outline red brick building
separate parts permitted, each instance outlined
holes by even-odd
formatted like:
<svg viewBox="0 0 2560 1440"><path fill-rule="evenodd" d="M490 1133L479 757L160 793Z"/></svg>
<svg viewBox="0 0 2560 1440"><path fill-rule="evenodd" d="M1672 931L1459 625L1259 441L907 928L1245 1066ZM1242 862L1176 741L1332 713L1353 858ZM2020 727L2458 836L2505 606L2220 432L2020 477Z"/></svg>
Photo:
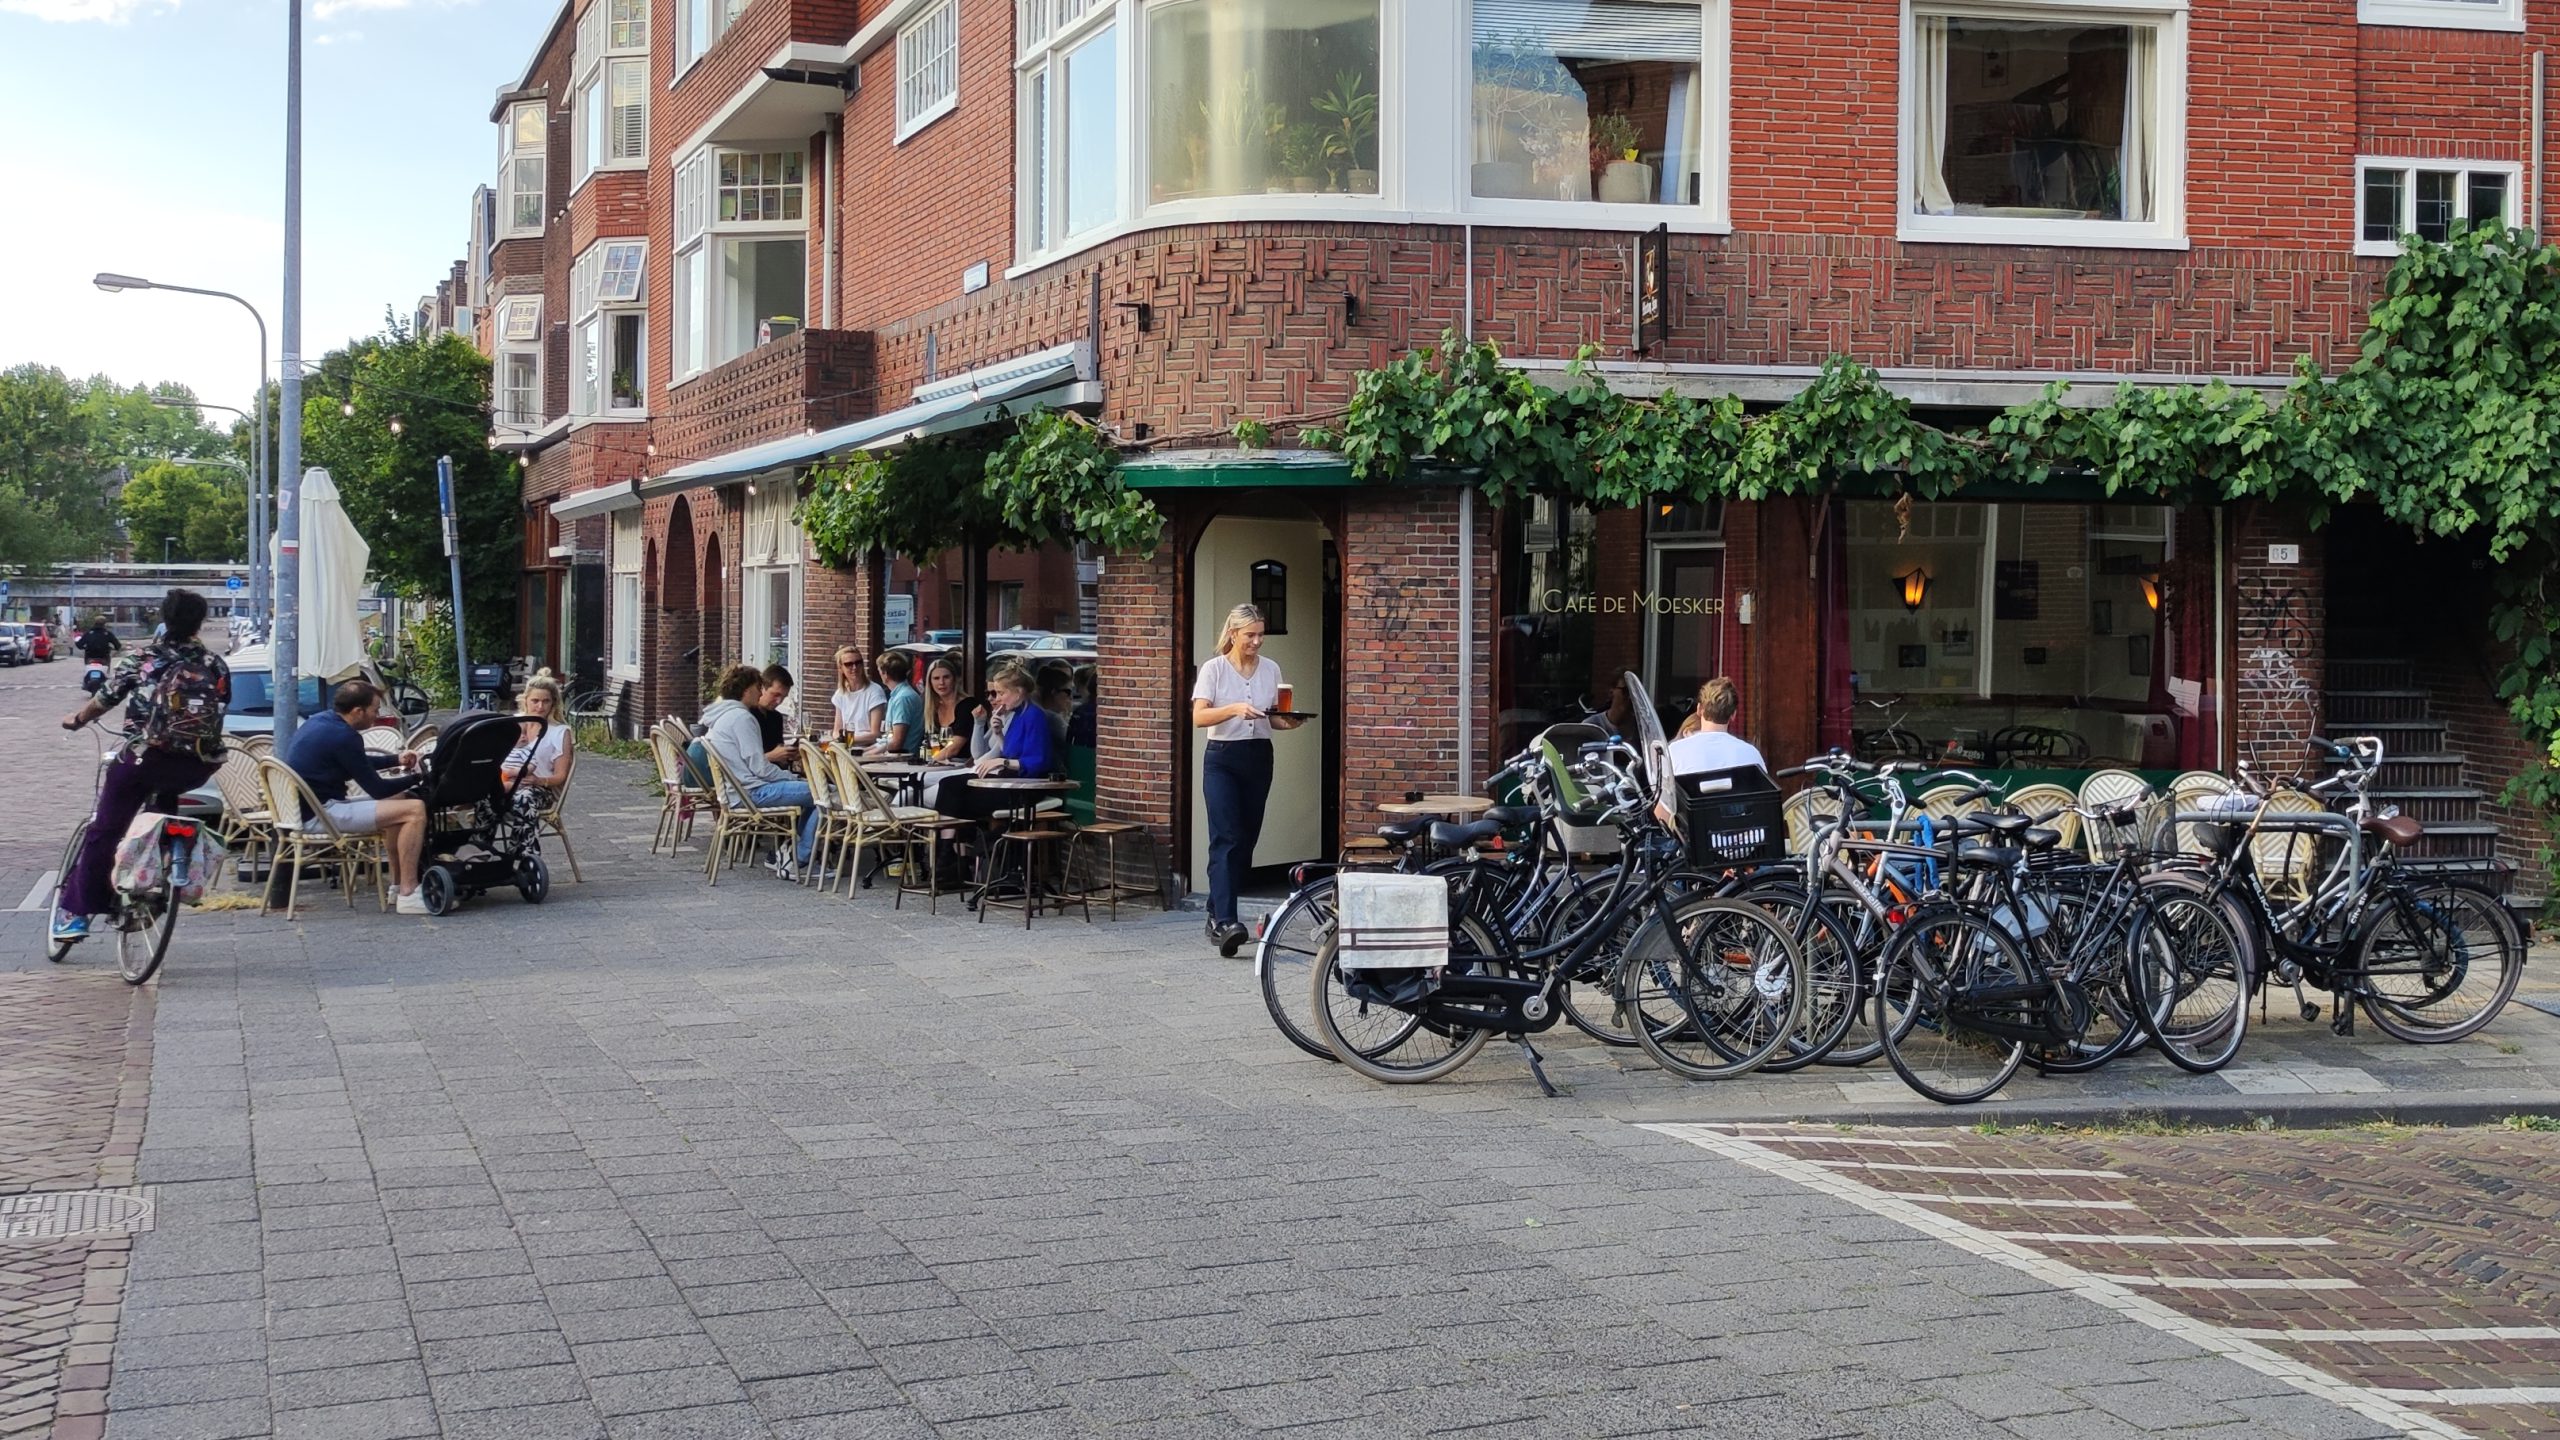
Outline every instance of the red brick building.
<svg viewBox="0 0 2560 1440"><path fill-rule="evenodd" d="M1456 330L1547 369L1592 346L1619 384L1783 399L1833 353L1860 358L1921 405L1959 420L2037 393L2045 383L2279 386L2297 358L2342 365L2401 234L2491 218L2540 226L2539 56L2560 21L2506 0L1486 0L577 0L493 115L505 135L485 325L502 368L499 440L526 455L527 649L594 650L635 717L692 711L706 666L776 653L819 676L835 643L948 620L948 575L816 564L788 519L799 475L814 460L1068 403L1099 416L1171 523L1156 553L1011 559L1021 624L1097 610L1102 655L1097 807L1154 829L1173 872L1194 872L1197 751L1184 697L1225 607L1254 596L1286 608L1270 648L1321 722L1285 738L1266 863L1326 853L1406 789L1469 789L1539 725L1610 703L1610 676L1632 668L1671 705L1716 672L1743 682L1746 730L1777 758L1835 741L1956 753L2016 770L2295 764L2297 737L2324 724L2380 731L2399 757L2387 782L2460 853L2521 852L2529 827L2479 800L2527 757L2497 717L2466 628L2417 644L2368 578L2412 548L2361 522L2318 533L2280 509L2123 507L2057 488L1917 508L1907 530L1881 499L1588 512L1540 501L1504 514L1451 486L1359 487L1326 455L1231 448L1240 419L1293 433L1340 412L1358 373ZM1667 229L1668 323L1640 356L1632 347L1636 242ZM2448 586L2477 581L2470 559L2435 546Z"/></svg>

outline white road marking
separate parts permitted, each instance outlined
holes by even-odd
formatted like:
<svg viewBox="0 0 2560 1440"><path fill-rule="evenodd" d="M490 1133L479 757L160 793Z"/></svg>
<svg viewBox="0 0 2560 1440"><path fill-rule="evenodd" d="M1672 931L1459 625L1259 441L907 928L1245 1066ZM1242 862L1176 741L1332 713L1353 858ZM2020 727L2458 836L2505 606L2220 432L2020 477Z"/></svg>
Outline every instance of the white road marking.
<svg viewBox="0 0 2560 1440"><path fill-rule="evenodd" d="M1727 1122L1705 1122L1700 1128L1733 1131L1742 1138L1768 1143L1813 1144L1920 1149L1958 1149L1954 1143L1940 1140L1894 1139L1866 1136L1857 1137L1812 1131L1792 1131L1764 1128Z"/></svg>
<svg viewBox="0 0 2560 1440"><path fill-rule="evenodd" d="M1909 1173L1984 1176L2012 1175L2028 1177L2125 1178L2121 1171L2059 1168L1941 1166L1856 1160L1811 1160L1806 1162L1832 1168L1854 1168Z"/></svg>
<svg viewBox="0 0 2560 1440"><path fill-rule="evenodd" d="M2534 1405L2560 1402L2560 1387L2487 1387L2430 1390L2412 1389L2377 1389L2373 1393L2388 1400L2418 1404L2457 1405Z"/></svg>
<svg viewBox="0 0 2560 1440"><path fill-rule="evenodd" d="M2250 1339L2272 1339L2304 1343L2327 1342L2376 1343L2431 1343L2509 1340L2560 1340L2560 1327L2540 1326L2510 1326L2506 1327L2447 1327L2404 1329L2307 1329L2237 1328L2229 1332Z"/></svg>
<svg viewBox="0 0 2560 1440"><path fill-rule="evenodd" d="M2056 1243L2080 1243L2131 1246L2149 1245L2215 1247L2328 1247L2337 1244L2332 1238L2323 1237L2234 1236L2230 1237L2198 1237L2158 1235L2120 1235L2074 1232L1995 1231L1990 1233L2002 1239Z"/></svg>
<svg viewBox="0 0 2560 1440"><path fill-rule="evenodd" d="M2328 1291L2365 1288L2357 1281L2333 1278L2278 1279L2255 1278L2167 1277L2111 1274L2100 1277L2114 1283L2129 1286L2180 1289L2248 1291Z"/></svg>
<svg viewBox="0 0 2560 1440"><path fill-rule="evenodd" d="M48 870L43 874L16 908L17 912L25 912L51 909L53 893L58 887L59 870Z"/></svg>
<svg viewBox="0 0 2560 1440"><path fill-rule="evenodd" d="M1985 1195L1931 1194L1912 1192L1878 1192L1892 1199L1933 1204L1966 1204L2022 1208L2111 1210L2130 1211L2137 1208L2132 1202L2117 1200L2029 1199Z"/></svg>
<svg viewBox="0 0 2560 1440"><path fill-rule="evenodd" d="M1638 1127L1678 1139L1755 1169L1777 1175L1943 1241L1966 1252L2035 1277L2156 1330L2182 1338L2205 1350L2406 1433L2446 1440L2473 1440L2467 1431L2402 1403L2396 1396L2346 1383L2318 1368L2290 1358L2208 1322L2191 1317L2105 1277L2087 1272L1964 1222L1798 1158L1698 1126L1655 1123Z"/></svg>

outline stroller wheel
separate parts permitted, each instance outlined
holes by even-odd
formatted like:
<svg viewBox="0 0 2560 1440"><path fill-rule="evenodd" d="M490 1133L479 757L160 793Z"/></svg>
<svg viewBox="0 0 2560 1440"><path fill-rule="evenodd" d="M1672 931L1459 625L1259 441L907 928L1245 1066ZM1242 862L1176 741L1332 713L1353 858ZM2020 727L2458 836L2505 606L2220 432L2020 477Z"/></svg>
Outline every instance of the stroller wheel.
<svg viewBox="0 0 2560 1440"><path fill-rule="evenodd" d="M515 884L525 903L539 905L546 899L550 888L550 876L546 864L539 855L529 854L518 859L515 866Z"/></svg>
<svg viewBox="0 0 2560 1440"><path fill-rule="evenodd" d="M431 915L444 916L454 909L458 900L457 880L451 869L441 864L429 866L420 877L419 891Z"/></svg>

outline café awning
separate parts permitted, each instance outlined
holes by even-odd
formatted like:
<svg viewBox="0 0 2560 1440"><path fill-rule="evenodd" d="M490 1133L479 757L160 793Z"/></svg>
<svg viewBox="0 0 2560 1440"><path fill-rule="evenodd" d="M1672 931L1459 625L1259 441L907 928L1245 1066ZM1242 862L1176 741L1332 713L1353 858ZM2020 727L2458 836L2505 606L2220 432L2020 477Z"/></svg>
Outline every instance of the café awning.
<svg viewBox="0 0 2560 1440"><path fill-rule="evenodd" d="M635 480L626 480L582 491L555 501L549 511L554 521L567 522L635 507L643 503Z"/></svg>

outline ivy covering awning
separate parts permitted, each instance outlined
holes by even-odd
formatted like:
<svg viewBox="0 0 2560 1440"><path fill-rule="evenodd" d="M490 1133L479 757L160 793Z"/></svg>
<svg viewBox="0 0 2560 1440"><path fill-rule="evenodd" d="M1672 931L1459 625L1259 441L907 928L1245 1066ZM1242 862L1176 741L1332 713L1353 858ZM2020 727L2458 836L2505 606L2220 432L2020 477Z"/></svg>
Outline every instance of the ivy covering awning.
<svg viewBox="0 0 2560 1440"><path fill-rule="evenodd" d="M1316 488L1351 487L1361 484L1342 455L1330 451L1202 449L1131 456L1123 460L1118 469L1124 483L1134 489Z"/></svg>
<svg viewBox="0 0 2560 1440"><path fill-rule="evenodd" d="M1069 408L1099 403L1099 385L1089 379L1081 345L1064 345L918 387L912 404L864 420L687 463L639 483L639 495L651 497L732 483L857 452L886 450L922 438L990 425L1042 408Z"/></svg>

